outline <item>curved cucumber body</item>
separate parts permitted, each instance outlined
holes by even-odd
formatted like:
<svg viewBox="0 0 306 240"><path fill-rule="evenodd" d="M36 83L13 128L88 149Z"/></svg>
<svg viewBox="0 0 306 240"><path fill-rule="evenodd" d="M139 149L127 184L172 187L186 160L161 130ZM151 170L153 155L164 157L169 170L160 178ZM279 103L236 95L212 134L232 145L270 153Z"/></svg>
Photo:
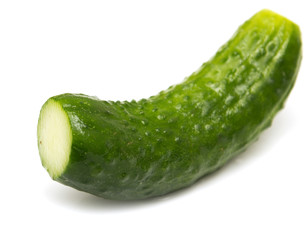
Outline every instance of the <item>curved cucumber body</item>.
<svg viewBox="0 0 306 240"><path fill-rule="evenodd" d="M126 200L133 199L142 199L162 195L190 185L203 176L221 167L255 140L264 129L270 125L274 116L283 106L285 100L293 86L297 75L301 59L301 38L298 26L287 19L268 10L262 10L242 25L235 34L216 54L211 60L202 65L199 69L183 82L147 99L143 99L139 101L123 102L104 101L81 94L65 94L52 97L42 106L38 126L38 145L42 163L53 179L67 185L105 198Z"/></svg>

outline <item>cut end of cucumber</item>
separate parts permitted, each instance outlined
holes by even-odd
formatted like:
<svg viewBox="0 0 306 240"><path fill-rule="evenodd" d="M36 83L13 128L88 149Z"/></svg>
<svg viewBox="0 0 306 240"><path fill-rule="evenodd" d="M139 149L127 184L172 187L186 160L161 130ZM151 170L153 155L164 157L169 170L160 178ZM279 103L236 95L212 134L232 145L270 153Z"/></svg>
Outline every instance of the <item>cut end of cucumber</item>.
<svg viewBox="0 0 306 240"><path fill-rule="evenodd" d="M49 174L53 179L57 178L64 172L69 161L71 149L72 139L72 132L68 116L66 112L63 109L61 105L52 99L49 99L42 108L40 113L37 131L38 139L38 144L39 152L43 166L45 167Z"/></svg>

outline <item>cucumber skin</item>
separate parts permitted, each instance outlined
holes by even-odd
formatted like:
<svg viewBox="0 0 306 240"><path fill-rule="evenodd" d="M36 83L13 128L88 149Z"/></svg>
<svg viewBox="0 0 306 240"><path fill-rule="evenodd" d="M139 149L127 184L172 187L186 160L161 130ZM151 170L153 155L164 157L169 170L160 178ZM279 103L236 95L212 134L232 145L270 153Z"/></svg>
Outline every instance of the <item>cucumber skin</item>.
<svg viewBox="0 0 306 240"><path fill-rule="evenodd" d="M213 58L183 82L164 91L155 96L138 101L124 102L103 101L80 94L63 94L50 98L61 104L69 118L73 136L70 159L65 171L55 180L72 187L104 198L121 200L142 199L159 196L190 185L202 177L221 167L255 140L264 129L270 125L274 116L283 106L285 100L294 84L301 60L301 38L298 26L279 15L267 10L262 10L241 26L231 40L222 47Z"/></svg>

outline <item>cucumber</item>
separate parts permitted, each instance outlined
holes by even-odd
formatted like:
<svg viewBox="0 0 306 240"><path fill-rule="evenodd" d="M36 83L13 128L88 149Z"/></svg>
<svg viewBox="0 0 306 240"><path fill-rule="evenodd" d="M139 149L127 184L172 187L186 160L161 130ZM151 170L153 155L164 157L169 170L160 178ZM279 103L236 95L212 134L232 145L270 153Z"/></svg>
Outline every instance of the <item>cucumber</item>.
<svg viewBox="0 0 306 240"><path fill-rule="evenodd" d="M38 123L38 147L42 164L54 180L77 189L105 198L122 200L143 199L158 196L189 186L200 178L218 169L256 140L261 132L270 125L275 114L283 107L285 100L294 84L301 61L301 34L298 26L289 20L268 10L262 10L243 24L229 41L221 47L214 57L203 65L183 82L147 99L136 101L105 101L81 94L64 94L52 97L44 104L41 110Z"/></svg>

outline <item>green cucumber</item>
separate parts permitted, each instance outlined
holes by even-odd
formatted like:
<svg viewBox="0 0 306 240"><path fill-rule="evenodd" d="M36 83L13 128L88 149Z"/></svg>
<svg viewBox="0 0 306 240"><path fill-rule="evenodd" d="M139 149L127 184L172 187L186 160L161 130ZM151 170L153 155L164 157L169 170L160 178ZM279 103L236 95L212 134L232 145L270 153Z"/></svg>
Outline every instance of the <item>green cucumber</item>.
<svg viewBox="0 0 306 240"><path fill-rule="evenodd" d="M200 178L218 169L256 140L261 132L270 125L274 116L283 106L285 100L294 84L301 61L301 34L298 26L287 19L268 10L262 10L244 23L227 43L223 45L213 58L202 65L199 69L183 82L147 99L120 102L106 101L80 94L64 94L52 97L41 108L38 125L38 147L42 163L53 179L68 186L105 198L122 200L141 199L158 196L189 186Z"/></svg>

